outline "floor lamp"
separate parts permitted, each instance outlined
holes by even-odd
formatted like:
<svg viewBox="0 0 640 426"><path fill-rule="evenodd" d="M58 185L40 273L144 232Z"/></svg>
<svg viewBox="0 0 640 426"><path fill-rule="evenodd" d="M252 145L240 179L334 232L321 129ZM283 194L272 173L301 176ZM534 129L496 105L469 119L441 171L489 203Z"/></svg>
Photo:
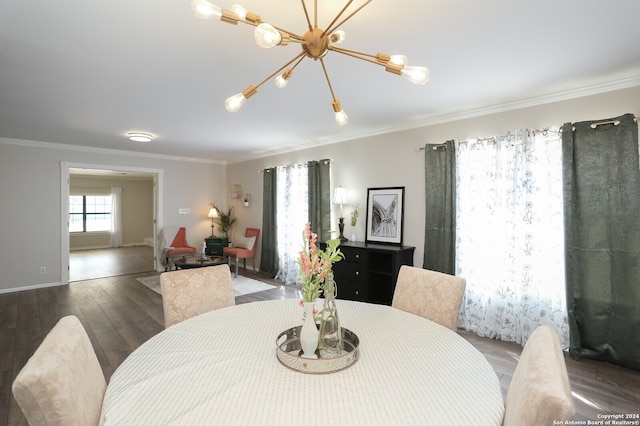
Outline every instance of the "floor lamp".
<svg viewBox="0 0 640 426"><path fill-rule="evenodd" d="M340 206L339 229L340 233L339 238L341 242L345 242L349 240L343 235L344 231L343 204L346 204L346 189L340 186L334 189L334 204L339 204Z"/></svg>

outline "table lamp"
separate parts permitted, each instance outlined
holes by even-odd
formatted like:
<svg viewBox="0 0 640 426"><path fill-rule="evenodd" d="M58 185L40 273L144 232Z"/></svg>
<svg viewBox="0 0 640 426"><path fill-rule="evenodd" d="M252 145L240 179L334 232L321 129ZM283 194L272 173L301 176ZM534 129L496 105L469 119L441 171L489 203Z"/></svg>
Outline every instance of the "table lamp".
<svg viewBox="0 0 640 426"><path fill-rule="evenodd" d="M212 207L209 211L208 216L206 216L211 218L211 237L214 237L214 219L218 217L218 213L216 208L214 207Z"/></svg>
<svg viewBox="0 0 640 426"><path fill-rule="evenodd" d="M341 242L345 242L349 240L343 235L344 229L343 205L343 204L347 203L346 202L346 189L340 186L334 189L334 204L339 204L340 206L339 229L340 233L339 238Z"/></svg>

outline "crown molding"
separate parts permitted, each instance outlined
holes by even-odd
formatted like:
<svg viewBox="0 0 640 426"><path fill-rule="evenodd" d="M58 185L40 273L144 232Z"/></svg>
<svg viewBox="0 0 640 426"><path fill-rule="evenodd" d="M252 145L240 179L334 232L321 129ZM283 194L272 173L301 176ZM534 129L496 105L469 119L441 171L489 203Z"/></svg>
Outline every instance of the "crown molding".
<svg viewBox="0 0 640 426"><path fill-rule="evenodd" d="M228 165L291 152L359 139L420 128L483 116L564 101L625 89L640 86L640 74L632 76L610 81L597 83L572 89L550 93L517 101L493 105L469 110L436 115L426 116L421 119L395 126L378 128L360 132L354 132L343 136L312 140L293 146L268 151L256 152L246 156L237 157L227 161Z"/></svg>
<svg viewBox="0 0 640 426"><path fill-rule="evenodd" d="M598 83L573 89L565 90L525 99L471 110L428 117L397 130L407 130L455 121L522 109L581 98L630 88L640 86L640 75L633 76L603 83Z"/></svg>
<svg viewBox="0 0 640 426"><path fill-rule="evenodd" d="M83 152L98 154L107 154L131 157L150 158L155 159L177 161L203 163L221 165L227 165L226 161L204 159L169 155L134 151L122 150L103 148L89 147L77 145L62 144L47 142L27 140L4 138L0 137L0 144L13 145L26 147L54 149L70 151Z"/></svg>
<svg viewBox="0 0 640 426"><path fill-rule="evenodd" d="M90 147L37 141L4 138L0 138L0 144L5 144L39 148L44 148L94 153L177 161L225 165L249 161L282 154L344 142L441 124L520 109L569 100L640 86L640 74L614 80L587 85L572 89L550 93L517 101L499 104L463 111L457 111L426 116L416 120L398 125L383 127L357 132L353 132L335 137L311 139L291 146L270 150L258 151L245 155L226 160L215 160L132 151Z"/></svg>

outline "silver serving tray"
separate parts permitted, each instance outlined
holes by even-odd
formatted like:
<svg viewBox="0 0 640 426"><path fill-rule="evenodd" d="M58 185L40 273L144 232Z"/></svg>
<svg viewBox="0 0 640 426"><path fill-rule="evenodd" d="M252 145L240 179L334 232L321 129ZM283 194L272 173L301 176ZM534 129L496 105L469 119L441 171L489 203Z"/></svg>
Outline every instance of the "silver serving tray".
<svg viewBox="0 0 640 426"><path fill-rule="evenodd" d="M311 374L323 374L330 373L342 370L352 365L358 360L359 352L359 340L356 334L346 328L341 328L343 347L343 354L330 358L307 358L300 356L301 348L299 338L301 326L297 326L286 330L279 334L276 340L276 351L278 359L285 366L293 370Z"/></svg>

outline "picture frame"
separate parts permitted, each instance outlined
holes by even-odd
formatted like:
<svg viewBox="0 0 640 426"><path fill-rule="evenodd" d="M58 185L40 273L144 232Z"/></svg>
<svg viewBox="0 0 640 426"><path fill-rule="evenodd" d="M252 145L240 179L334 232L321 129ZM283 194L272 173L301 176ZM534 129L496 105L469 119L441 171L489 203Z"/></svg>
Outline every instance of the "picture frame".
<svg viewBox="0 0 640 426"><path fill-rule="evenodd" d="M366 235L365 240L367 243L371 242L398 245L402 245L403 241L403 235L404 195L405 187L384 187L380 188L368 188L367 197L366 222Z"/></svg>

